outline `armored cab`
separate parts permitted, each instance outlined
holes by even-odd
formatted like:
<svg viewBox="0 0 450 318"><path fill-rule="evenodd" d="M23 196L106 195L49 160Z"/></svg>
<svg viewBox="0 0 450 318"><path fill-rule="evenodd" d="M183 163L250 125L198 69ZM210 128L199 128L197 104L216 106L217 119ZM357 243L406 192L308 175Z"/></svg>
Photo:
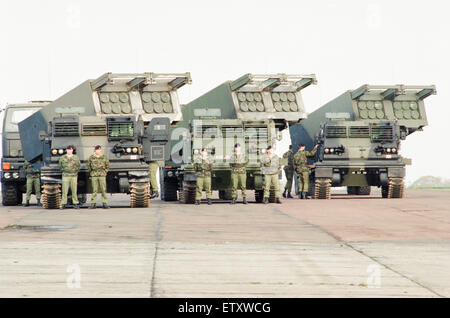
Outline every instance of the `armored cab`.
<svg viewBox="0 0 450 318"><path fill-rule="evenodd" d="M49 103L49 101L33 101L28 103L18 104L8 104L3 111L4 113L2 131L2 172L1 176L2 190L2 204L6 206L9 205L16 205L21 204L23 195L26 191L26 175L23 169L24 159L19 133L18 123L41 109Z"/></svg>
<svg viewBox="0 0 450 318"><path fill-rule="evenodd" d="M384 86L365 85L357 89L348 91L308 115L307 119L296 125L290 127L290 132L293 145L297 146L304 143L309 150L315 143L319 143L320 147L312 163L310 183L311 195L317 198L330 198L330 186L347 186L348 194L369 194L371 186L381 187L382 196L386 198L403 198L404 188L405 165L411 161L401 157L399 153L400 143L410 134L423 128L427 123L424 101L426 97L436 93L435 86L408 86L404 85Z"/></svg>
<svg viewBox="0 0 450 318"><path fill-rule="evenodd" d="M247 189L254 189L258 201L262 200L262 176L260 170L259 157L268 145L274 144L276 140L281 138L281 130L285 129L292 123L296 123L307 117L301 94L302 89L317 82L314 75L288 75L284 74L266 75L247 74L233 81L228 81L211 90L183 107L183 121L179 122L173 131L172 150L172 157L161 174L162 199L169 201L176 200L179 190L179 200L184 203L194 203L196 177L192 169L193 156L199 153L201 148L206 148L214 160L212 180L212 190L219 190L219 198L224 199L231 199L231 174L230 159L233 153L234 143L239 143L248 156L249 162L247 169Z"/></svg>
<svg viewBox="0 0 450 318"><path fill-rule="evenodd" d="M176 90L187 83L191 83L190 73L176 74L142 73L138 74L122 74L106 73L97 79L85 81L19 124L20 136L24 149L25 159L42 165L41 179L43 184L43 192L42 203L45 208L58 208L60 204L60 194L61 174L58 164L60 157L65 154L65 148L69 145L73 145L82 165L78 178L78 190L81 196L81 202L85 201L86 194L92 191L87 169L87 162L96 145L101 145L104 153L110 160L110 168L107 178L107 193L130 193L130 207L149 206L149 181L148 162L169 159L169 146L170 124L182 119L181 108Z"/></svg>

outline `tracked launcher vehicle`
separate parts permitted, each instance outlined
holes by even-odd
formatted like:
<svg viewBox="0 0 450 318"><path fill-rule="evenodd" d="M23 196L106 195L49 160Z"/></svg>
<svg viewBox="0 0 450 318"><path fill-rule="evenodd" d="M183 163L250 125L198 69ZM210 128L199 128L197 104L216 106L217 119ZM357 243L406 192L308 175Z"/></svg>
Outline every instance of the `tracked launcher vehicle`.
<svg viewBox="0 0 450 318"><path fill-rule="evenodd" d="M382 198L401 198L404 194L404 186L405 166L411 163L411 159L403 158L399 153L401 142L409 135L420 130L428 124L424 104L424 99L432 94L436 94L436 86L410 86L402 85L386 86L364 85L358 89L348 91L308 115L307 119L296 125L290 126L290 132L293 145L305 144L308 149L312 148L316 142L320 145L315 157L311 160L310 187L310 195L317 199L330 199L330 187L341 186L346 186L348 194L359 195L370 194L371 186L381 187Z"/></svg>
<svg viewBox="0 0 450 318"><path fill-rule="evenodd" d="M163 161L169 158L170 153L169 148L170 124L182 119L181 107L178 98L177 89L191 81L190 73L174 74L144 73L134 74L121 74L107 73L97 79L84 82L20 123L19 128L25 159L42 167L41 178L43 186L42 201L44 208L59 208L61 204L61 172L57 163L68 145L73 145L81 163L81 169L78 175L78 192L82 203L86 201L86 194L92 192L87 166L87 162L96 144L102 146L104 153L110 160L110 167L107 177L107 193L130 193L130 207L147 207L150 201L148 161Z"/></svg>
<svg viewBox="0 0 450 318"><path fill-rule="evenodd" d="M246 169L247 177L247 189L255 191L256 202L261 202L263 198L263 178L260 167L260 157L268 145L273 145L275 141L281 139L281 131L288 128L289 124L298 122L307 117L300 91L304 88L317 82L314 75L288 75L284 74L266 75L247 74L233 81L228 81L211 90L183 107L183 120L174 125L172 145L172 159L160 173L163 200L172 201L178 200L183 203L194 203L195 199L196 176L192 164L193 160L202 148L207 148L209 154L213 157L212 190L219 190L219 199L230 200L232 187L230 159L233 153L234 143L240 143L242 149L248 156L249 162ZM275 201L273 189L269 200Z"/></svg>

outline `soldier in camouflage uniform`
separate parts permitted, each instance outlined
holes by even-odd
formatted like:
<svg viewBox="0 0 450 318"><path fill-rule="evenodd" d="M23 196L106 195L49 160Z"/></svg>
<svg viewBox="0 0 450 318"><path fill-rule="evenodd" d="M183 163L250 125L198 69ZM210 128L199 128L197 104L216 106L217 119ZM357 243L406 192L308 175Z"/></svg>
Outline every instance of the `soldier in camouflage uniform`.
<svg viewBox="0 0 450 318"><path fill-rule="evenodd" d="M61 157L59 161L59 166L62 172L62 192L61 209L66 208L68 191L70 186L72 196L72 200L75 209L79 209L79 203L77 195L77 178L81 165L79 158L73 154L74 149L73 146L69 145L66 150L66 154Z"/></svg>
<svg viewBox="0 0 450 318"><path fill-rule="evenodd" d="M294 171L293 160L294 154L292 145L290 145L288 151L283 154L283 158L287 158L288 164L284 166L285 175L287 180L284 190L283 194L282 194L284 198L293 198L291 194L292 184Z"/></svg>
<svg viewBox="0 0 450 318"><path fill-rule="evenodd" d="M201 157L197 158L194 162L194 170L196 171L197 175L196 196L196 200L195 204L199 206L202 195L202 190L205 189L208 206L212 204L211 199L211 177L212 165L213 161L208 155L207 149L203 148L201 152Z"/></svg>
<svg viewBox="0 0 450 318"><path fill-rule="evenodd" d="M156 175L159 168L159 166L157 161L153 161L149 163L149 169L150 185L151 195L150 197L151 199L156 198L159 196L159 190L156 178Z"/></svg>
<svg viewBox="0 0 450 318"><path fill-rule="evenodd" d="M25 160L23 168L24 168L26 175L26 202L24 206L29 206L29 202L31 198L31 194L34 186L34 189L37 201L37 205L41 207L40 198L41 200L40 183L40 170L38 169L33 168L31 164L26 160Z"/></svg>
<svg viewBox="0 0 450 318"><path fill-rule="evenodd" d="M241 153L241 147L238 142L234 147L234 153L231 159L231 163L230 163L232 170L231 176L232 184L232 200L231 204L235 204L237 199L237 191L238 187L240 187L243 199L243 204L247 204L246 195L246 166L248 162L248 158L245 153Z"/></svg>
<svg viewBox="0 0 450 318"><path fill-rule="evenodd" d="M298 152L294 155L294 159L293 161L295 170L297 174L298 185L299 189L299 196L298 194L299 199L306 199L308 198L307 194L309 185L309 172L307 164L307 157L313 157L317 151L318 145L316 145L312 151L305 151L305 144L300 144Z"/></svg>
<svg viewBox="0 0 450 318"><path fill-rule="evenodd" d="M266 154L261 157L260 163L261 167L261 171L264 176L264 189L263 200L264 204L268 204L269 200L270 190L273 185L275 192L276 203L281 204L280 197L280 191L279 186L278 175L280 167L280 158L275 154L273 152L272 146L268 146L267 149Z"/></svg>
<svg viewBox="0 0 450 318"><path fill-rule="evenodd" d="M102 155L102 149L100 145L95 146L94 154L89 157L88 164L88 170L90 174L92 187L92 193L91 204L90 209L95 209L96 205L97 193L99 188L102 196L103 209L108 209L106 191L107 188L106 183L106 178L109 168L110 163L108 158L104 155Z"/></svg>

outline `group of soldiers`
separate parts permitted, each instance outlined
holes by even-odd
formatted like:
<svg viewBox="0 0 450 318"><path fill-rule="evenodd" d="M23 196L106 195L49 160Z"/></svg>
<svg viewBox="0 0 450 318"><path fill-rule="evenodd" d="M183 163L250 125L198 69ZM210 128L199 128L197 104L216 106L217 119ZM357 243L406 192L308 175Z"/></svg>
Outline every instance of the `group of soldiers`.
<svg viewBox="0 0 450 318"><path fill-rule="evenodd" d="M282 197L292 198L291 191L294 172L297 174L299 190L299 199L308 199L309 173L306 159L315 155L318 146L316 145L312 151L306 151L303 143L294 155L292 144L282 158L288 159L284 169L287 180ZM97 193L101 192L103 208L109 210L106 193L107 189L106 178L110 164L109 160L102 152L102 147L98 144L94 149L94 153L89 158L88 165L92 188L92 193L90 209L96 209ZM79 210L79 202L77 194L77 179L81 166L80 159L74 153L74 147L70 145L66 149L66 153L59 160L59 164L62 174L62 192L61 209L67 208L68 191L71 190L73 207ZM278 176L281 166L281 158L273 153L273 146L268 146L265 154L260 158L261 172L264 176L263 193L263 204L269 203L270 188L275 191L275 202L281 204ZM244 205L248 204L246 197L246 167L249 161L248 156L241 150L241 146L238 142L234 147L234 152L230 159L232 187L232 204L236 204L238 188L240 189ZM206 191L207 204L211 206L211 177L213 161L204 147L199 155L194 160L194 168L197 178L195 204L201 204L202 192ZM29 162L25 161L24 168L27 177L26 188L26 201L25 206L29 206L31 195L34 187L38 206L41 206L40 179L40 170L33 167ZM149 164L151 199L159 196L156 176L158 165L156 161Z"/></svg>
<svg viewBox="0 0 450 318"><path fill-rule="evenodd" d="M307 199L308 188L309 184L309 172L307 164L307 158L315 155L318 145L315 146L312 151L306 151L304 144L299 146L298 152L294 154L292 144L287 151L282 157L287 159L287 163L284 167L287 181L283 194L284 198L293 198L291 192L294 170L297 174L299 189L299 199ZM264 176L263 193L263 204L269 204L270 188L274 189L275 195L275 202L281 205L278 176L281 166L281 158L273 153L273 146L267 146L265 155L262 155L260 160L261 172ZM232 188L232 199L231 204L235 204L237 199L237 192L239 188L242 194L243 204L247 204L246 195L246 167L248 163L248 157L241 150L241 146L238 142L234 147L234 151L230 160ZM211 177L213 161L209 155L206 148L203 148L200 155L194 159L194 167L197 177L196 193L195 204L199 206L203 190L206 192L207 204L211 206Z"/></svg>
<svg viewBox="0 0 450 318"><path fill-rule="evenodd" d="M60 157L59 162L59 167L62 173L62 190L61 209L67 208L68 193L69 189L71 190L73 207L79 210L79 202L77 192L78 173L81 167L80 159L74 153L74 147L70 144L66 149L66 154ZM94 153L89 157L88 164L88 169L90 176L92 188L92 195L90 209L96 209L97 193L101 192L103 207L105 209L110 209L107 203L106 188L106 178L110 165L109 160L102 152L101 145L94 146ZM26 201L25 206L29 206L32 191L34 186L38 206L41 206L40 179L40 170L33 168L29 162L25 161L24 167L26 174L27 181L26 186Z"/></svg>

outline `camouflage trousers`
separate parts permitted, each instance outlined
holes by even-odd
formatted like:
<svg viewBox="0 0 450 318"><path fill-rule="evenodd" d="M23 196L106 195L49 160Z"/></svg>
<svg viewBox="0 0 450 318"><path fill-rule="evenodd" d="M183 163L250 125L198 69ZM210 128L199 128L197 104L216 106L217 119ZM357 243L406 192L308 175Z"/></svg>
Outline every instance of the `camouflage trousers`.
<svg viewBox="0 0 450 318"><path fill-rule="evenodd" d="M97 177L93 176L91 177L92 191L91 203L95 204L97 200L97 194L99 189L102 197L102 203L106 204L107 203L106 186L106 177L100 177L102 176Z"/></svg>
<svg viewBox="0 0 450 318"><path fill-rule="evenodd" d="M280 190L279 186L278 173L277 174L273 174L267 175L269 174L264 175L264 193L263 197L265 198L269 198L270 194L270 190L273 185L275 192L275 198L280 198Z"/></svg>
<svg viewBox="0 0 450 318"><path fill-rule="evenodd" d="M284 169L286 178L287 180L285 187L285 190L287 190L287 192L291 192L293 180L293 177L294 171L290 169Z"/></svg>
<svg viewBox="0 0 450 318"><path fill-rule="evenodd" d="M67 199L69 188L70 186L72 196L72 200L73 204L77 204L78 205L79 203L77 195L77 176L63 176L62 179L62 197L61 204L63 205L67 204Z"/></svg>
<svg viewBox="0 0 450 318"><path fill-rule="evenodd" d="M233 173L231 174L232 188L232 198L237 198L237 191L239 187L242 193L242 198L246 198L246 173Z"/></svg>
<svg viewBox="0 0 450 318"><path fill-rule="evenodd" d="M307 170L298 170L297 172L298 190L300 192L308 192L309 188L309 171Z"/></svg>
<svg viewBox="0 0 450 318"><path fill-rule="evenodd" d="M41 198L40 183L40 177L38 176L31 176L31 175L26 177L26 199L28 202L31 198L31 194L34 187L36 198L36 199L40 199Z"/></svg>
<svg viewBox="0 0 450 318"><path fill-rule="evenodd" d="M202 191L205 190L207 199L211 198L211 177L209 176L210 177L204 176L206 177L197 177L196 190L196 201L201 200L202 196Z"/></svg>
<svg viewBox="0 0 450 318"><path fill-rule="evenodd" d="M149 165L149 170L150 184L150 188L151 192L154 192L159 191L156 176L157 172L159 168L159 166L157 162L150 162Z"/></svg>

